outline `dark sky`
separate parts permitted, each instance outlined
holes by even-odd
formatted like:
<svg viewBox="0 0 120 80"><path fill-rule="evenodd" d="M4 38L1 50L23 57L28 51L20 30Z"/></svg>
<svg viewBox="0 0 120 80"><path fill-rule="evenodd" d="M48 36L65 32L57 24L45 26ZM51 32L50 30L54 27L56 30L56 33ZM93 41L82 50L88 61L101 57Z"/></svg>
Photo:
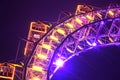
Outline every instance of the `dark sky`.
<svg viewBox="0 0 120 80"><path fill-rule="evenodd" d="M76 8L77 4L86 4L99 7L104 7L108 6L108 4L112 2L112 3L116 3L120 4L120 1L118 0L0 0L0 27L1 25L0 34L0 62L5 61L14 60L16 53L18 44L20 39L18 38L27 38L27 35L29 30L29 26L31 21L39 21L37 20L44 21L53 22L57 20L59 15L62 11L68 13L74 13L74 12ZM23 52L24 48L22 45L22 48L19 54L23 55Z"/></svg>

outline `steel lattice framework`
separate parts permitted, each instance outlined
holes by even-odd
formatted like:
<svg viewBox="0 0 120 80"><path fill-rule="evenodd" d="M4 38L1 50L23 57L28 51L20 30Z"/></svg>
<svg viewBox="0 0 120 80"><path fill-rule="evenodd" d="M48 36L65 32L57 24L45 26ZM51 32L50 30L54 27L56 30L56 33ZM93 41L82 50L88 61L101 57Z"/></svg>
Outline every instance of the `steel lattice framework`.
<svg viewBox="0 0 120 80"><path fill-rule="evenodd" d="M102 10L95 10L97 11L92 10L89 12L78 13L61 23L56 26L52 27L44 36L39 39L34 48L33 53L28 60L27 64L26 79L29 80L46 80L52 77L59 67L57 67L54 63L59 59L60 59L64 62L65 62L75 55L76 55L87 49L88 49L97 45L103 45L111 43L119 43L120 41L120 8L118 7L116 8L109 8Z"/></svg>

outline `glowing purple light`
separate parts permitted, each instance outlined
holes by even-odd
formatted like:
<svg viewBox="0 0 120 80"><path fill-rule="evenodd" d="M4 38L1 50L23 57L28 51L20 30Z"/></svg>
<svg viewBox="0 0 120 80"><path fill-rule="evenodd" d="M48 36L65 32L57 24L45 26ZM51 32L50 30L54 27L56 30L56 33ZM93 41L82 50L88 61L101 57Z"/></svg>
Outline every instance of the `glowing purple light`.
<svg viewBox="0 0 120 80"><path fill-rule="evenodd" d="M94 41L94 43L92 43L92 46L96 46L97 45Z"/></svg>
<svg viewBox="0 0 120 80"><path fill-rule="evenodd" d="M102 26L104 23L105 25L104 21L101 21Z"/></svg>
<svg viewBox="0 0 120 80"><path fill-rule="evenodd" d="M55 64L59 67L62 67L64 63L63 60L59 59L58 59Z"/></svg>

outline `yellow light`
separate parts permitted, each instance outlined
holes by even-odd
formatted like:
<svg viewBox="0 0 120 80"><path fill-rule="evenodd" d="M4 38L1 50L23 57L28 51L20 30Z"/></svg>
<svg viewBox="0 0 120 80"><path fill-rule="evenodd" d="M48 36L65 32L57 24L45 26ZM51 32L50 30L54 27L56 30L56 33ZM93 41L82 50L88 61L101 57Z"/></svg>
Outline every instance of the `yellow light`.
<svg viewBox="0 0 120 80"><path fill-rule="evenodd" d="M50 36L50 40L51 39L58 42L58 38L57 38L54 36Z"/></svg>
<svg viewBox="0 0 120 80"><path fill-rule="evenodd" d="M57 28L57 32L63 35L65 35L65 31L64 30L59 28L58 30Z"/></svg>
<svg viewBox="0 0 120 80"><path fill-rule="evenodd" d="M37 77L32 77L34 78L30 79L31 80L41 80Z"/></svg>
<svg viewBox="0 0 120 80"><path fill-rule="evenodd" d="M13 64L13 66L18 67L24 67L21 65L17 64Z"/></svg>
<svg viewBox="0 0 120 80"><path fill-rule="evenodd" d="M47 44L42 44L42 47L49 50L51 49L51 46Z"/></svg>
<svg viewBox="0 0 120 80"><path fill-rule="evenodd" d="M65 25L70 28L74 28L73 24L69 23L66 23Z"/></svg>
<svg viewBox="0 0 120 80"><path fill-rule="evenodd" d="M81 20L78 18L75 19L75 20L78 24L82 25L82 20Z"/></svg>
<svg viewBox="0 0 120 80"><path fill-rule="evenodd" d="M93 20L93 17L89 15L85 16L91 21Z"/></svg>
<svg viewBox="0 0 120 80"><path fill-rule="evenodd" d="M114 16L114 12L113 12L110 10L108 11L109 15Z"/></svg>
<svg viewBox="0 0 120 80"><path fill-rule="evenodd" d="M47 58L47 56L42 54L37 54L37 57L40 59L46 60Z"/></svg>
<svg viewBox="0 0 120 80"><path fill-rule="evenodd" d="M38 66L32 66L32 70L40 72L43 72L43 68Z"/></svg>

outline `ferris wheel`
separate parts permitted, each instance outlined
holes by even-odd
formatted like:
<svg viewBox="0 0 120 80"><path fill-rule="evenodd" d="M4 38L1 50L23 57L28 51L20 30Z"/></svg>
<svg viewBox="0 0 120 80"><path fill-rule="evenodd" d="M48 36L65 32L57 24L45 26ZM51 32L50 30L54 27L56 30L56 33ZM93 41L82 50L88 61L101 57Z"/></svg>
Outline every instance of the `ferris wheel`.
<svg viewBox="0 0 120 80"><path fill-rule="evenodd" d="M32 22L30 26L30 29L28 35L28 40L26 43L24 54L25 56L25 62L23 66L21 66L13 64L0 64L0 79L6 79L15 80L14 75L17 74L16 71L22 69L20 74L19 76L19 80L51 80L53 76L59 68L63 66L65 62L69 60L73 57L78 55L83 52L96 46L100 46L109 45L113 44L118 45L120 44L120 7L114 6L109 6L108 8L102 9L95 9L94 7L83 5L78 5L75 14L71 15L67 18L58 24L54 26L48 25L41 22ZM7 71L5 70L9 70L9 72Z"/></svg>
<svg viewBox="0 0 120 80"><path fill-rule="evenodd" d="M103 9L98 9L94 10L94 8L86 6L87 5L78 5L77 9L74 15L71 16L65 20L61 23L57 24L56 26L50 27L48 29L48 25L46 25L45 24L44 29L39 29L45 33L40 37L41 34L37 35L36 33L31 35L34 35L34 37L38 37L38 38L34 44L34 45L31 51L32 54L29 55L29 57L26 62L25 67L26 67L25 71L26 75L25 76L26 80L50 80L57 70L64 65L65 62L69 60L76 55L77 55L82 52L96 46L103 45L107 45L112 44L119 45L120 41L120 8L115 6L111 6L107 8ZM32 27L32 24L31 27L36 30L37 32L38 28L35 28L35 26Z"/></svg>

